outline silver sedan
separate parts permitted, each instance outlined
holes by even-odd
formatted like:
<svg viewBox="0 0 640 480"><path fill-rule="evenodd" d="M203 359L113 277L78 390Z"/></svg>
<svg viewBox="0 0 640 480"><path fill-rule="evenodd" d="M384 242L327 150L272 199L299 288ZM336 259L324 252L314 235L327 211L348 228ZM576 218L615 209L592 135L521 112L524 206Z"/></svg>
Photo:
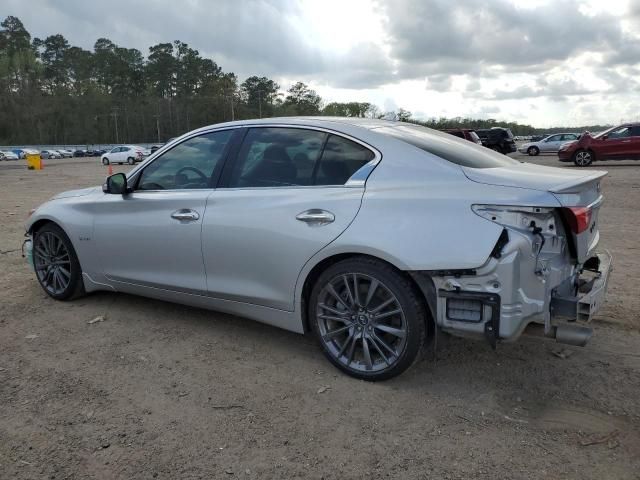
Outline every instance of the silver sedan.
<svg viewBox="0 0 640 480"><path fill-rule="evenodd" d="M561 146L569 142L577 140L580 136L574 133L560 133L547 136L541 140L534 142L523 143L517 150L521 153L525 153L531 156L536 156L542 153L557 153Z"/></svg>
<svg viewBox="0 0 640 480"><path fill-rule="evenodd" d="M367 380L381 380L397 375L413 364L424 346L440 331L485 339L494 349L499 342L516 340L523 332L537 332L573 345L585 345L592 331L579 323L588 321L603 302L611 257L597 253L600 180L607 172L561 169L524 164L448 134L405 123L349 118L283 118L233 122L198 129L170 142L128 173L109 176L103 186L63 192L39 207L27 221L25 251L45 292L57 300L68 300L95 290L131 293L241 315L285 329L314 336L329 360L346 373Z"/></svg>

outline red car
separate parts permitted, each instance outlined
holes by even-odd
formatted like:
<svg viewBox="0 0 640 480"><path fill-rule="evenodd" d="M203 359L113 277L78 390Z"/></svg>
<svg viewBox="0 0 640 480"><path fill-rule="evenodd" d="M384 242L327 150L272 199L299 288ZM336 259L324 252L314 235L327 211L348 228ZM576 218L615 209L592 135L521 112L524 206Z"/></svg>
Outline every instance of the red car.
<svg viewBox="0 0 640 480"><path fill-rule="evenodd" d="M585 132L579 140L563 144L558 152L559 160L563 162L573 161L578 166L589 166L593 161L610 160L623 160L640 159L640 123L619 125L593 136L589 132Z"/></svg>
<svg viewBox="0 0 640 480"><path fill-rule="evenodd" d="M455 128L457 129L449 129L441 130L450 134L467 140L477 144L481 145L482 143L480 139L475 130L471 129Z"/></svg>

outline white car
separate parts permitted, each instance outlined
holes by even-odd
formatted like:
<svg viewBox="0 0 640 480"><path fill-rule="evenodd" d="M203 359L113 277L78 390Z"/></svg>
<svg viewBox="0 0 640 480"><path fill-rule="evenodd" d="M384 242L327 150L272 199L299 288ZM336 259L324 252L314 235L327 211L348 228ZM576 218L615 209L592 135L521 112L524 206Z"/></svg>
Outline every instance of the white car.
<svg viewBox="0 0 640 480"><path fill-rule="evenodd" d="M579 135L574 133L562 133L550 135L539 141L535 142L525 143L518 148L518 152L527 154L530 156L536 156L542 153L557 153L562 145L572 141L578 140Z"/></svg>
<svg viewBox="0 0 640 480"><path fill-rule="evenodd" d="M0 160L19 160L19 157L14 152L10 151L0 151Z"/></svg>
<svg viewBox="0 0 640 480"><path fill-rule="evenodd" d="M42 150L40 153L41 158L44 159L58 159L62 158L62 156L58 151L54 150Z"/></svg>
<svg viewBox="0 0 640 480"><path fill-rule="evenodd" d="M73 152L69 150L65 149L58 149L57 151L60 153L63 158L72 158L73 156Z"/></svg>
<svg viewBox="0 0 640 480"><path fill-rule="evenodd" d="M110 151L101 156L102 165L116 164L114 163L121 164L126 163L133 166L136 162L141 162L145 157L143 149L141 147L130 145L125 145L123 146L115 147Z"/></svg>

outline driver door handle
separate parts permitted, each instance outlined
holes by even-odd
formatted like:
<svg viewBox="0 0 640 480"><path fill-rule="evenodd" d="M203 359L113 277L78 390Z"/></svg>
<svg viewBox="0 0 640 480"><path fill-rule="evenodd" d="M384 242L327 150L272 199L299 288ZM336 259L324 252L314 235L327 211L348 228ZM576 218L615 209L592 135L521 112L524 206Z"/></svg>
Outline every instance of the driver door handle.
<svg viewBox="0 0 640 480"><path fill-rule="evenodd" d="M312 226L318 226L327 224L332 223L335 219L334 214L328 211L323 210L319 209L312 209L302 212L296 216L297 220L304 222Z"/></svg>
<svg viewBox="0 0 640 480"><path fill-rule="evenodd" d="M198 220L200 216L196 211L189 209L179 209L171 214L171 218L182 221L193 221Z"/></svg>

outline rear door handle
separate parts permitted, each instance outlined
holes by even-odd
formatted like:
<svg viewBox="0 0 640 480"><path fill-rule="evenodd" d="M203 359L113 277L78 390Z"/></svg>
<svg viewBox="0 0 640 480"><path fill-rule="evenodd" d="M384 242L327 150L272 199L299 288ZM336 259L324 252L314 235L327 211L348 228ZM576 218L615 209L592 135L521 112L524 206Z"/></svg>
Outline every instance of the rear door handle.
<svg viewBox="0 0 640 480"><path fill-rule="evenodd" d="M331 223L335 220L334 214L328 211L323 210L319 209L312 209L302 212L296 216L296 219L302 222L304 222L311 226L319 226Z"/></svg>
<svg viewBox="0 0 640 480"><path fill-rule="evenodd" d="M199 215L196 211L189 209L179 209L171 214L171 218L182 221L194 221L199 219Z"/></svg>

